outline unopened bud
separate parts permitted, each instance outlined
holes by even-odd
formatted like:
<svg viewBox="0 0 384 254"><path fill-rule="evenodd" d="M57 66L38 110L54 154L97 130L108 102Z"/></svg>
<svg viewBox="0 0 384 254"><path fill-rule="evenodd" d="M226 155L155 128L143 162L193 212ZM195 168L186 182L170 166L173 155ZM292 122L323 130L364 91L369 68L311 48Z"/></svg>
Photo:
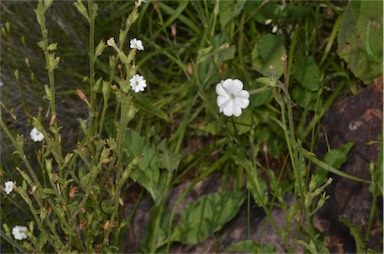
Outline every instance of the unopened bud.
<svg viewBox="0 0 384 254"><path fill-rule="evenodd" d="M89 108L90 106L90 105L88 101L86 96L85 95L82 91L83 90L78 89L77 88L76 93L80 98L82 100L88 105Z"/></svg>
<svg viewBox="0 0 384 254"><path fill-rule="evenodd" d="M174 25L171 25L171 33L173 37L176 37L177 33L177 31L176 24L172 24Z"/></svg>
<svg viewBox="0 0 384 254"><path fill-rule="evenodd" d="M153 6L156 12L157 11L159 10L159 5L156 0L153 0L153 2L152 0Z"/></svg>
<svg viewBox="0 0 384 254"><path fill-rule="evenodd" d="M50 126L53 126L55 122L56 118L56 113L53 115L52 116L50 120Z"/></svg>
<svg viewBox="0 0 384 254"><path fill-rule="evenodd" d="M86 227L87 223L87 221L85 220L81 222L80 225L80 229L82 230Z"/></svg>
<svg viewBox="0 0 384 254"><path fill-rule="evenodd" d="M104 233L105 235L108 230L110 226L110 222L111 221L107 220L103 227L104 231Z"/></svg>
<svg viewBox="0 0 384 254"><path fill-rule="evenodd" d="M72 187L70 191L69 198L70 196L70 199L71 201L78 192L78 188L75 186L76 187Z"/></svg>
<svg viewBox="0 0 384 254"><path fill-rule="evenodd" d="M107 45L112 47L116 45L115 41L113 37L111 37L111 38L107 40Z"/></svg>
<svg viewBox="0 0 384 254"><path fill-rule="evenodd" d="M189 75L192 75L193 73L193 67L192 63L188 63L187 66L187 71Z"/></svg>

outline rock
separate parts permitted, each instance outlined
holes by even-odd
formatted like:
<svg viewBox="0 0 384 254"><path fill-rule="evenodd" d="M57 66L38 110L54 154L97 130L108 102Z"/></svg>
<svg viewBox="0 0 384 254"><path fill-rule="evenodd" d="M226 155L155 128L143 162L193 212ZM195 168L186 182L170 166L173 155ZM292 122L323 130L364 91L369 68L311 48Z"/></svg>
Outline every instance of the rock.
<svg viewBox="0 0 384 254"><path fill-rule="evenodd" d="M339 147L349 142L356 142L348 156L348 161L339 169L342 171L351 175L367 180L371 180L369 169L370 163L374 163L377 170L377 162L380 149L380 135L382 134L383 96L383 77L377 79L369 86L361 90L355 95L335 103L324 117L322 122L325 128L325 132L322 139L319 139L318 149L317 153L320 159L327 152L327 141L331 149ZM344 252L355 252L355 243L353 238L349 232L349 228L339 221L339 216L354 224L362 226L362 235L365 239L365 234L368 226L373 197L369 189L369 184L366 184L342 178L332 174L334 181L327 189L330 199L321 210L318 215L320 219L322 227L330 236L329 248L331 252L340 252L342 247ZM373 233L367 246L376 250L382 246L382 236L380 232ZM379 216L374 216L378 219L374 222L382 225L382 197L379 198L377 207Z"/></svg>

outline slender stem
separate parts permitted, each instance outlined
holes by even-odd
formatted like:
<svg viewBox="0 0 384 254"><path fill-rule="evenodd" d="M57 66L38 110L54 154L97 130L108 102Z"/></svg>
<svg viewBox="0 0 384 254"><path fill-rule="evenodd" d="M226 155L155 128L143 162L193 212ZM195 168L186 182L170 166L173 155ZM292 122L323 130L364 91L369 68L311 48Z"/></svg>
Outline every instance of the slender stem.
<svg viewBox="0 0 384 254"><path fill-rule="evenodd" d="M48 30L46 29L44 12L42 6L44 6L43 0L39 0L39 4L42 8L37 13L42 21L40 24L41 29L43 38L43 49L45 57L46 66L48 71L49 82L50 88L50 104L51 114L52 116L56 114L55 105L55 83L53 69L51 65L50 58L49 60L50 54L48 48L49 45L48 40Z"/></svg>
<svg viewBox="0 0 384 254"><path fill-rule="evenodd" d="M136 22L138 9L141 4L142 0L139 0L135 5L134 9L133 10L126 20L124 30L120 31L118 46L118 48L122 50L129 30L133 23ZM110 95L110 90L109 88L107 92L104 96L104 99L102 112L101 119L99 126L99 135L101 136L103 129L105 118L106 111L108 107L108 103ZM110 65L111 68L109 80L109 84L111 87L115 74L116 66L118 61L118 57L116 56L115 58L110 61L112 61Z"/></svg>
<svg viewBox="0 0 384 254"><path fill-rule="evenodd" d="M152 235L151 248L150 253L156 253L156 251L158 243L159 236L158 236L160 228L161 219L163 219L163 213L167 195L168 193L169 187L171 183L172 177L172 173L169 171L168 171L165 188L163 195L161 199L161 203L159 205L159 211L157 214L157 215L154 226Z"/></svg>
<svg viewBox="0 0 384 254"><path fill-rule="evenodd" d="M89 137L92 137L94 134L94 124L96 123L95 119L96 109L95 111L96 102L95 79L95 70L94 72L95 66L94 37L95 19L96 13L95 5L92 0L88 0L89 23L89 56L90 82L91 102L89 121L89 125L88 129Z"/></svg>

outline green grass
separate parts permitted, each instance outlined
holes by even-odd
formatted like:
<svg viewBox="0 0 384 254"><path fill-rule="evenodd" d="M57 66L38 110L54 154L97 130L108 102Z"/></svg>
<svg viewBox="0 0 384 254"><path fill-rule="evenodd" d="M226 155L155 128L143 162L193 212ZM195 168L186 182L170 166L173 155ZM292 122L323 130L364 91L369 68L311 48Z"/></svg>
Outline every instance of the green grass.
<svg viewBox="0 0 384 254"><path fill-rule="evenodd" d="M348 69L348 64L338 55L337 40L348 3L323 1L297 3L272 1L149 1L138 8L138 17L128 19L134 22L128 31L124 45L119 44L128 18L135 6L134 1L96 1L98 9L94 22L94 31L89 32L89 23L71 2L55 2L45 11L48 44L57 43L57 50L49 50L61 59L58 68L47 73L43 50L36 44L43 39L36 17L37 2L22 2L2 1L1 6L2 25L1 50L1 100L2 104L1 181L15 180L19 188L27 177L20 175L16 167L40 179L32 181L8 195L2 192L2 223L9 225L2 228L2 252L35 251L123 252L124 233L130 225L129 215L124 214L119 203L130 195L141 197L132 206L147 198L154 199L147 235L142 245L142 252L168 252L172 243L195 244L223 227L238 211L243 199L234 197L246 189L257 205L263 208L267 218L275 225L271 212L274 207L284 207L291 216L300 215L304 222L297 230L304 237L300 243L308 252L323 252L324 236L314 226L312 220L318 205L326 199L323 190L329 183L327 178L309 174L313 163L327 171L347 177L329 162L324 163L311 155L323 126L319 121L338 97L355 93L367 78L358 76ZM196 216L195 220L182 219L184 227L175 225L175 207L169 210L164 200L168 194L172 195L172 188L186 182L192 183L179 198L180 203L191 188L214 173L220 173L227 179L233 179L234 188L223 189L229 193L202 198L183 212L181 217ZM220 113L216 104L215 85L226 78L240 79L248 91L266 87L265 92L251 94L250 104L240 117L227 117ZM126 55L130 53L129 40L134 37L142 40L146 50L136 52L133 62L127 63L116 57L123 70L111 64L110 56L118 56L114 48L105 46L103 53L90 63L89 48L96 48L100 41L105 42L112 36ZM214 229L207 229L196 214L205 210L211 203L225 211ZM143 93L111 90L111 84L122 88L136 71L145 77L148 86ZM15 242L10 231L14 225L27 225L34 220L34 239L31 234L28 240ZM34 125L51 137L41 144L30 141L29 132ZM290 229L275 229L283 237L285 250L293 253L297 246L286 235ZM256 243L247 246L247 251L267 252L269 247ZM288 208L284 195L293 192L298 201ZM90 107L76 95L76 89L82 89L90 102ZM17 134L24 135L24 145L9 141ZM46 99L45 85L55 93L55 101ZM272 25L264 25L267 18L280 28L276 34L271 33ZM19 195L33 196L29 209L25 209L28 198L21 199ZM86 229L70 231L87 221ZM132 193L131 184L136 181L140 188ZM194 222L200 225L202 231L193 231ZM57 121L50 125L54 107ZM68 208L71 216L60 214ZM89 3L84 1L84 9L89 10ZM288 57L286 64L280 58L284 55ZM76 186L78 192L69 197ZM38 187L31 195L32 186ZM10 111L18 120L12 120ZM215 219L208 214L207 221ZM51 215L42 217L47 210ZM18 79L13 73L18 69ZM379 175L372 182L379 181Z"/></svg>

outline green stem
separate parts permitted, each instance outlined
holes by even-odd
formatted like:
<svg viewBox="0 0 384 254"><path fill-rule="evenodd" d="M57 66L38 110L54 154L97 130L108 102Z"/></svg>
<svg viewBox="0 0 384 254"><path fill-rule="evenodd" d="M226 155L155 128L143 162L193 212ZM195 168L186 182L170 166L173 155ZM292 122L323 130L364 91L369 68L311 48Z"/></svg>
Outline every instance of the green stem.
<svg viewBox="0 0 384 254"><path fill-rule="evenodd" d="M155 253L158 245L158 239L160 238L158 234L159 234L161 219L163 219L163 212L166 201L166 199L168 192L169 187L171 183L172 177L172 173L170 172L168 172L166 182L165 189L164 189L160 204L159 205L159 212L155 215L157 215L153 231L152 235L151 248L150 253Z"/></svg>
<svg viewBox="0 0 384 254"><path fill-rule="evenodd" d="M55 105L55 83L53 69L50 62L49 58L50 54L48 48L49 45L48 40L48 31L46 28L45 20L45 16L44 15L46 10L42 10L44 9L44 4L43 0L39 0L39 6L41 6L40 11L37 11L37 15L39 15L42 22L39 23L42 32L43 40L43 49L45 57L46 66L48 71L49 82L50 88L50 104L51 114L52 116L56 114Z"/></svg>
<svg viewBox="0 0 384 254"><path fill-rule="evenodd" d="M95 30L94 32L95 24L96 9L95 5L92 0L88 0L89 25L89 53L90 85L91 99L90 105L91 103L90 111L89 122L88 133L91 138L94 134L94 128L96 113L96 108L95 110L96 102L95 77L95 70L94 72L95 67L94 36Z"/></svg>
<svg viewBox="0 0 384 254"><path fill-rule="evenodd" d="M300 173L300 169L299 156L297 151L298 145L295 137L295 133L293 120L292 107L292 102L288 91L284 85L281 84L277 86L283 91L284 96L279 103L281 107L281 112L283 128L284 133L286 138L287 144L288 149L291 161L295 176L295 180L297 181L298 191L300 195L304 194L303 189ZM287 125L286 114L288 115L288 123ZM287 113L285 108L285 107L287 107ZM285 127L288 126L289 130Z"/></svg>
<svg viewBox="0 0 384 254"><path fill-rule="evenodd" d="M135 5L134 9L133 10L126 20L124 30L120 31L118 44L118 48L122 50L129 30L134 22L136 22L138 9L141 4L141 0L139 0ZM99 135L101 136L103 129L105 119L105 115L108 108L108 103L110 95L110 88L104 96L104 99L102 112L101 119L99 127ZM111 68L109 80L109 85L112 85L113 79L114 81L116 67L118 60L117 54L115 58L110 61L112 61L110 65Z"/></svg>
<svg viewBox="0 0 384 254"><path fill-rule="evenodd" d="M347 179L359 182L366 183L371 183L370 181L359 178L345 173L331 166L315 157L316 156L312 153L311 153L303 148L301 148L301 152L304 156L306 158L313 163L323 169L327 171Z"/></svg>

